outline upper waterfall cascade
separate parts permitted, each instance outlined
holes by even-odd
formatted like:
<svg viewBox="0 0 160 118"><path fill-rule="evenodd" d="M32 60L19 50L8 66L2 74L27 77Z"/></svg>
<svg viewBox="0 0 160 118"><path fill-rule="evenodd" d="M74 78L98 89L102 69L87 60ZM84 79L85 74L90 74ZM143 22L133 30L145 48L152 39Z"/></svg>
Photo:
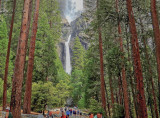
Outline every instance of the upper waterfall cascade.
<svg viewBox="0 0 160 118"><path fill-rule="evenodd" d="M69 23L74 20L79 16L80 16L83 11L83 0L66 0L66 5L64 11L65 18L67 19Z"/></svg>
<svg viewBox="0 0 160 118"><path fill-rule="evenodd" d="M65 17L69 23L70 23L78 17L80 16L83 11L83 0L65 0L65 7L64 11L65 11L64 13ZM71 65L70 50L69 45L71 38L71 33L70 36L69 36L67 41L65 42L66 54L66 62L65 60L66 64L66 73L70 74L72 69L71 70Z"/></svg>

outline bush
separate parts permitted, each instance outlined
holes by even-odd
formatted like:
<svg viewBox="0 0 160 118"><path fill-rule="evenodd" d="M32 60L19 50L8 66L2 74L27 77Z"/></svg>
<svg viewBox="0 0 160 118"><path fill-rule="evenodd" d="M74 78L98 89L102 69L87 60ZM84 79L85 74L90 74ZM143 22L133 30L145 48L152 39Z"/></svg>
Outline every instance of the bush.
<svg viewBox="0 0 160 118"><path fill-rule="evenodd" d="M113 114L112 118L125 118L124 109L124 107L123 106L118 104L114 104L113 107Z"/></svg>
<svg viewBox="0 0 160 118"><path fill-rule="evenodd" d="M104 115L102 116L105 116L105 112L103 108L102 107L101 103L100 103L94 99L91 98L90 101L90 105L89 106L90 112L94 113L95 115L99 112L100 112Z"/></svg>

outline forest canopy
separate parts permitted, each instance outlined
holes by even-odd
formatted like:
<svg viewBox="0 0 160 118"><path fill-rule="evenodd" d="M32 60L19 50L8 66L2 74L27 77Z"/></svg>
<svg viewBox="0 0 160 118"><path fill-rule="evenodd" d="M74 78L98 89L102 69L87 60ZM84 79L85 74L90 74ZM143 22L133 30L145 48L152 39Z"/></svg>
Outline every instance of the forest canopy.
<svg viewBox="0 0 160 118"><path fill-rule="evenodd" d="M70 15L74 15L77 17L70 23L65 15L65 13L61 8L63 2L56 0L0 0L0 89L0 105L4 111L7 106L10 106L14 118L21 118L21 108L24 114L30 114L31 111L38 112L42 112L46 109L46 105L49 110L65 106L72 107L76 106L80 109L95 114L101 112L104 117L113 118L159 118L160 112L160 24L160 0L83 0L84 7L82 11L75 12L78 8L71 9L73 5L69 6L72 11ZM72 70L69 74L66 71L67 55L65 51L69 51ZM69 100L73 101L70 105L66 102ZM72 0L68 3L75 5Z"/></svg>

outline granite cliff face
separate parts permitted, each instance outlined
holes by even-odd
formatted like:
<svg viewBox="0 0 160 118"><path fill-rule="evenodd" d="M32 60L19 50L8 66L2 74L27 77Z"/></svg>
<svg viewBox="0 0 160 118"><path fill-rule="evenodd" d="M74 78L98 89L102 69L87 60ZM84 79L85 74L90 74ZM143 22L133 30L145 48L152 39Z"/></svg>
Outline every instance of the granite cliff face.
<svg viewBox="0 0 160 118"><path fill-rule="evenodd" d="M69 45L70 49L70 53L71 57L71 59L73 55L72 50L74 43L74 39L77 37L81 38L80 39L80 41L84 48L85 49L87 50L88 48L88 43L89 45L88 38L89 38L85 33L84 31L89 27L90 23L92 20L92 18L86 18L86 16L90 16L91 12L87 12L90 10L95 8L96 4L96 0L84 0L83 2L84 6L84 10L75 20L70 23L65 19L65 15L67 14L65 10L67 5L68 5L66 1L68 0L60 0L60 5L62 18L62 35L61 40L59 44L59 55L61 59L63 66L64 70L66 67L65 68L66 62L66 55L65 42L68 38L71 33L71 40Z"/></svg>

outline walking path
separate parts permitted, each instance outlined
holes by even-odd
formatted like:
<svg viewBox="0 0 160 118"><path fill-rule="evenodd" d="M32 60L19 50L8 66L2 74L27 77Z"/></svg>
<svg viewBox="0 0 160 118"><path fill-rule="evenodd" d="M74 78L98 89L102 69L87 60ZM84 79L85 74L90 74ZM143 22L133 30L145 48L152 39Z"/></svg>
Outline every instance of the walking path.
<svg viewBox="0 0 160 118"><path fill-rule="evenodd" d="M88 113L85 112L79 109L69 108L68 107L68 111L70 109L72 109L72 114L70 114L69 118L88 118ZM60 108L55 109L49 110L50 111L51 111L54 117L55 118L60 118L62 116ZM34 113L36 112L33 113L29 115L22 115L22 118L32 118L30 117L34 118L37 118L38 117L38 113ZM2 111L0 108L0 118L2 118ZM65 112L66 115L66 113L63 107L63 111ZM78 110L78 114L76 114L75 113L77 113ZM74 115L73 112L73 110L74 111ZM79 114L82 113L82 115ZM4 113L3 115L5 115Z"/></svg>

